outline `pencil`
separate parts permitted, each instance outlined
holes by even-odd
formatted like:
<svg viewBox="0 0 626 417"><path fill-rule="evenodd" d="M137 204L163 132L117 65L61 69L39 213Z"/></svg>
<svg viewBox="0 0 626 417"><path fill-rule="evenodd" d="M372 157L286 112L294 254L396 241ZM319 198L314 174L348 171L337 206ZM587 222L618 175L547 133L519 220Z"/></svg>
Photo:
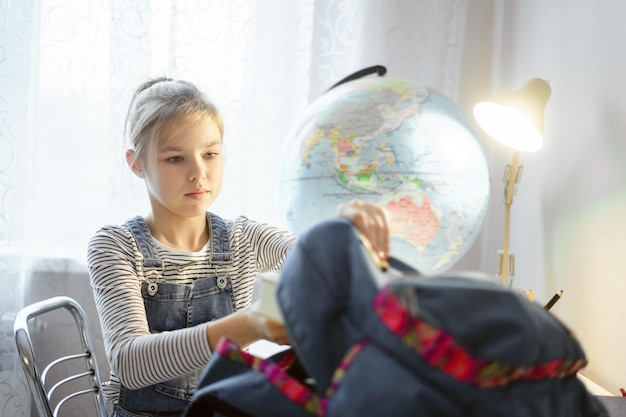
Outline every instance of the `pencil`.
<svg viewBox="0 0 626 417"><path fill-rule="evenodd" d="M549 311L560 298L562 296L563 292L563 290L560 290L556 292L556 293L544 307L545 309Z"/></svg>

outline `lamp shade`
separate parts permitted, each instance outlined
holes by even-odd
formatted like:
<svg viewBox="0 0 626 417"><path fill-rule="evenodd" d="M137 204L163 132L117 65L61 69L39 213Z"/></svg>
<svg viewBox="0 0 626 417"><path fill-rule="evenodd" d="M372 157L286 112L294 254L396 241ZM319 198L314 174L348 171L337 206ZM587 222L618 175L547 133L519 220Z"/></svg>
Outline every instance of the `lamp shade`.
<svg viewBox="0 0 626 417"><path fill-rule="evenodd" d="M551 89L548 83L543 79L535 78L529 81L517 91L494 99L476 104L473 111L476 120L483 130L494 139L516 150L529 152L539 150L543 145L543 130L544 110L551 93Z"/></svg>

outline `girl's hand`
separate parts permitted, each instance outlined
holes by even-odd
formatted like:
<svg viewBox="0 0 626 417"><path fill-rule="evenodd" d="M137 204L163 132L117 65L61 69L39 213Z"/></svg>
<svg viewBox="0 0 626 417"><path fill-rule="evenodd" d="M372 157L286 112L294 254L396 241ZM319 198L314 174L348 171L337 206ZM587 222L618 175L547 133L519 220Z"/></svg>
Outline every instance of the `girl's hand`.
<svg viewBox="0 0 626 417"><path fill-rule="evenodd" d="M285 327L282 324L268 318L260 316L248 310L248 318L250 325L254 330L257 335L257 338L266 340L283 345L290 344Z"/></svg>
<svg viewBox="0 0 626 417"><path fill-rule="evenodd" d="M389 258L389 245L390 236L388 218L386 211L380 206L375 204L354 199L348 203L340 205L337 210L337 215L351 220L354 225L363 236L368 240L376 254L382 259L385 260Z"/></svg>
<svg viewBox="0 0 626 417"><path fill-rule="evenodd" d="M285 328L282 324L277 322L270 319L264 318L264 322L263 325L265 333L265 339L278 344L283 345L290 344L290 342Z"/></svg>

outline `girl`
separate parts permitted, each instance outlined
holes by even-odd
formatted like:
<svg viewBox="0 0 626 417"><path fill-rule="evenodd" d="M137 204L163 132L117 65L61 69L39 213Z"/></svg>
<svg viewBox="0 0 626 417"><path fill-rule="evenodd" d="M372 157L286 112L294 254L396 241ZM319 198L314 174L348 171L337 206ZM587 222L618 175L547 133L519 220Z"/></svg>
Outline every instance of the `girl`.
<svg viewBox="0 0 626 417"><path fill-rule="evenodd" d="M158 78L141 85L132 98L126 122L126 130L131 145L125 156L133 173L145 181L151 208L145 217L136 216L122 225L111 225L101 228L90 240L88 248L88 266L96 304L103 331L106 352L111 369L110 381L104 383L103 392L107 402L114 404L114 416L180 416L195 389L199 374L210 359L212 349L223 335L243 346L263 338L283 345L289 343L284 327L249 311L255 277L258 272L279 269L295 239L292 235L269 225L255 222L243 216L227 221L207 211L220 193L223 170L223 124L219 111L194 85L186 81ZM338 207L338 215L349 218L384 258L388 257L389 232L384 211L376 205L354 201Z"/></svg>

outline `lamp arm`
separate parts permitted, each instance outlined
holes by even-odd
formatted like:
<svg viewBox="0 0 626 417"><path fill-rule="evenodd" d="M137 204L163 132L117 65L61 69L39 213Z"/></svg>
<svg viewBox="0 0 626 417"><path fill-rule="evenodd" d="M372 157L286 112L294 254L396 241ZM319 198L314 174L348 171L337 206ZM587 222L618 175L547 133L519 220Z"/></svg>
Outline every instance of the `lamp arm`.
<svg viewBox="0 0 626 417"><path fill-rule="evenodd" d="M509 286L509 275L513 275L513 256L510 252L509 244L510 228L510 212L515 190L515 186L521 179L521 166L519 162L520 156L520 151L514 150L512 162L506 169L503 181L505 184L505 195L504 204L505 208L504 217L504 230L503 247L498 270L500 276L503 284Z"/></svg>
<svg viewBox="0 0 626 417"><path fill-rule="evenodd" d="M520 158L520 151L516 150L513 153L512 164L511 162L510 171L503 180L504 180L505 184L505 200L504 202L505 206L510 206L512 203L515 190L515 186L520 180L521 175L521 171L522 166L519 162Z"/></svg>

